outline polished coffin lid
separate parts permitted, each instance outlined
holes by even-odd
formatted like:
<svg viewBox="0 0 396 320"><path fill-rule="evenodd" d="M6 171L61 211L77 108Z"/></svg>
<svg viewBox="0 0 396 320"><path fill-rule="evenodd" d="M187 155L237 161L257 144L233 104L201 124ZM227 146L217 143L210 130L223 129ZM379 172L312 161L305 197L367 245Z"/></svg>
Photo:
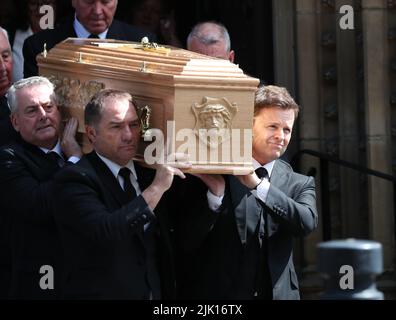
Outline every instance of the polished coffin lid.
<svg viewBox="0 0 396 320"><path fill-rule="evenodd" d="M259 80L246 75L238 66L225 60L210 57L174 47L164 47L149 43L137 43L124 41L70 38L58 44L47 53L45 49L37 58L40 74L49 77L55 84L64 117L75 116L79 119L79 131L84 133L83 118L83 111L86 104L93 95L102 88L113 88L127 91L131 93L138 105L142 108L143 124L150 128L158 128L164 133L165 139L172 139L172 143L167 145L168 150L187 152L193 156L194 172L210 172L243 174L251 171L251 136L247 130L251 130L253 111L254 96ZM185 147L191 145L187 137L182 141L177 140L180 130L188 129L195 132L195 153ZM141 157L149 142L142 143ZM146 141L150 134L150 130L146 134ZM174 121L170 126L169 121Z"/></svg>

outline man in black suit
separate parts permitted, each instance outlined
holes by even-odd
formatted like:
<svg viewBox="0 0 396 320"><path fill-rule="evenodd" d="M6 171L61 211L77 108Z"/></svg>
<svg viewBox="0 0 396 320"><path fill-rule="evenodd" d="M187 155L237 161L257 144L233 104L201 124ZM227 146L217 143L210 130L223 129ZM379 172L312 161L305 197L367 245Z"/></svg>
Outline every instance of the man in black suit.
<svg viewBox="0 0 396 320"><path fill-rule="evenodd" d="M185 178L183 174L178 168L166 165L158 165L156 171L142 167L136 162L132 160L136 153L140 136L140 124L131 95L125 92L110 89L101 91L95 95L85 108L86 133L95 150L84 156L77 165L69 168L57 175L56 218L64 246L66 266L64 288L64 297L75 299L163 299L175 297L175 287L173 262L168 229L167 214L174 202L163 196L170 187L175 175Z"/></svg>
<svg viewBox="0 0 396 320"><path fill-rule="evenodd" d="M192 204L192 209L183 216L182 226L179 230L181 247L189 252L180 266L180 297L207 299L299 299L298 282L293 263L292 244L293 236L305 236L317 227L317 216L314 178L294 173L290 166L278 158L284 153L290 140L294 122L298 114L299 108L285 88L267 86L260 87L256 93L253 129L253 164L256 171L251 174L242 176L197 175L206 184L200 183L198 179L189 181L191 188L186 186L187 194L194 194L194 198L190 202L196 201L201 204Z"/></svg>
<svg viewBox="0 0 396 320"><path fill-rule="evenodd" d="M12 256L12 270L11 287L9 297L13 299L52 299L57 297L61 275L61 251L52 211L53 187L53 175L60 170L66 161L77 162L81 156L81 150L74 138L77 127L77 119L71 119L66 125L61 140L60 138L61 122L60 113L55 103L54 88L52 84L48 79L41 77L33 77L21 80L12 85L8 92L8 99L11 110L11 119L13 127L19 132L20 136L17 140L0 148L0 196L1 216L5 221L10 237Z"/></svg>
<svg viewBox="0 0 396 320"><path fill-rule="evenodd" d="M7 100L6 94L8 90L12 83L12 76L13 64L12 53L6 30L0 27L0 146L4 144L9 142L16 137L16 133L11 124L10 119L10 111Z"/></svg>
<svg viewBox="0 0 396 320"><path fill-rule="evenodd" d="M12 71L13 64L12 63L12 54L6 30L0 27L0 146L10 141L13 131L10 120L10 112L6 96L7 91L11 85ZM11 274L11 265L10 256L11 256L8 236L5 224L0 214L0 300L7 298Z"/></svg>
<svg viewBox="0 0 396 320"><path fill-rule="evenodd" d="M118 0L94 0L90 1L84 0L72 0L72 5L75 10L75 17L51 30L44 30L33 35L25 40L23 48L24 62L24 76L28 77L39 74L36 60L36 56L42 52L45 44L48 51L58 43L70 37L87 38L113 39L140 42L143 37L147 36L152 41L156 40L156 36L137 27L129 25L113 19L115 13L117 8Z"/></svg>

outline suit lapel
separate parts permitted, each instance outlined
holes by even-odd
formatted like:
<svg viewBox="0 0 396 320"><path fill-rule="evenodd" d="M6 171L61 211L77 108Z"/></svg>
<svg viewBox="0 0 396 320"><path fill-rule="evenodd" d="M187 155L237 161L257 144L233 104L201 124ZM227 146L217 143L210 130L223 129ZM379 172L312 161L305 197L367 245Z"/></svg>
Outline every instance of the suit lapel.
<svg viewBox="0 0 396 320"><path fill-rule="evenodd" d="M274 165L273 170L271 176L271 184L270 189L271 191L271 187L275 187L278 189L282 190L286 190L289 178L289 173L281 163L281 162L277 160ZM270 214L266 214L266 228L268 236L269 237L270 237L277 232L279 225L279 224L272 220L271 216ZM267 210L271 210L268 208L264 209Z"/></svg>
<svg viewBox="0 0 396 320"><path fill-rule="evenodd" d="M142 192L151 184L153 180L155 175L155 171L145 168L141 166L135 161L134 160L134 164L136 172L138 183L140 188Z"/></svg>
<svg viewBox="0 0 396 320"><path fill-rule="evenodd" d="M37 174L42 175L48 176L48 175L52 176L55 172L59 170L60 168L56 163L46 156L45 152L40 149L40 148L25 141L18 135L16 138L16 142L22 146L24 151L25 156L29 158L29 162L33 164L37 167L40 168L37 172Z"/></svg>
<svg viewBox="0 0 396 320"><path fill-rule="evenodd" d="M0 97L0 119L4 119L8 118L10 114L10 110L8 106L7 99L5 96L1 96L3 97Z"/></svg>
<svg viewBox="0 0 396 320"><path fill-rule="evenodd" d="M118 22L119 21L114 20L113 21L109 28L108 32L106 36L107 39L123 39L124 37L122 33L121 35L120 28Z"/></svg>
<svg viewBox="0 0 396 320"><path fill-rule="evenodd" d="M105 163L98 157L95 151L93 151L87 155L88 160L90 161L98 176L101 182L106 186L106 190L109 190L109 192L120 206L125 205L125 194L117 180L112 173Z"/></svg>
<svg viewBox="0 0 396 320"><path fill-rule="evenodd" d="M101 181L102 185L106 186L105 190L107 195L111 195L120 208L127 203L126 196L118 181L107 166L97 155L95 151L93 151L86 155L87 158L92 165L97 174L100 181ZM146 246L143 234L143 228L142 230L135 233L135 234L140 241L143 247L146 248Z"/></svg>
<svg viewBox="0 0 396 320"><path fill-rule="evenodd" d="M77 35L74 28L74 18L71 22L70 20L69 23L65 24L65 34L67 34L67 37L73 37L77 38Z"/></svg>
<svg viewBox="0 0 396 320"><path fill-rule="evenodd" d="M284 181L287 181L284 176L288 173L286 172L280 164L278 160L275 162L271 176L271 185L275 187L279 188L283 185Z"/></svg>
<svg viewBox="0 0 396 320"><path fill-rule="evenodd" d="M260 206L255 198L246 187L241 184L237 178L233 176L229 176L230 188L231 200L232 206L235 216L236 225L240 239L242 244L246 244L247 240L254 235L257 225L259 221L262 208Z"/></svg>
<svg viewBox="0 0 396 320"><path fill-rule="evenodd" d="M51 49L52 48L57 44L62 41L70 37L73 38L77 38L77 35L74 29L74 17L69 17L65 22L56 27L56 31L50 39L48 39L47 44L47 50Z"/></svg>
<svg viewBox="0 0 396 320"><path fill-rule="evenodd" d="M236 225L242 244L246 244L247 229L246 220L246 215L245 194L241 185L237 179L233 176L228 176L230 186L230 190L231 206L234 212L235 216Z"/></svg>

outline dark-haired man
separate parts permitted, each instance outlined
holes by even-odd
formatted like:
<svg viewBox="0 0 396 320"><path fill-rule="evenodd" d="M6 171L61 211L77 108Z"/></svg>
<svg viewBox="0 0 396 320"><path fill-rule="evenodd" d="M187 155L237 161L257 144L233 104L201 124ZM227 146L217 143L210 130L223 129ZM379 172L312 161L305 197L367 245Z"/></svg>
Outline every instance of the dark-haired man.
<svg viewBox="0 0 396 320"><path fill-rule="evenodd" d="M177 167L159 164L156 170L145 168L133 161L141 134L140 124L132 97L129 93L106 88L95 95L85 108L85 116L86 132L94 150L83 157L77 165L69 168L57 176L56 218L62 238L66 256L66 270L64 286L64 297L75 299L150 299L171 298L175 296L175 279L170 241L168 232L167 213L175 202L170 202L164 194L171 186L174 176L185 177Z"/></svg>

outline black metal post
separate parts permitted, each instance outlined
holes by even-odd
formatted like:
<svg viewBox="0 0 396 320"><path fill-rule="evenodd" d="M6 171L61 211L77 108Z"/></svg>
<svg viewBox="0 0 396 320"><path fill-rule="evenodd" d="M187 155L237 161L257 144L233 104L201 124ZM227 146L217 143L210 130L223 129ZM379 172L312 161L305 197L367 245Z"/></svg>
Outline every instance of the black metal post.
<svg viewBox="0 0 396 320"><path fill-rule="evenodd" d="M321 182L322 210L322 225L323 237L324 241L331 240L331 217L330 204L329 179L328 174L329 176L329 166L327 160L320 158L320 170L321 174L320 176Z"/></svg>
<svg viewBox="0 0 396 320"><path fill-rule="evenodd" d="M349 240L337 240L325 242L318 244L318 271L323 274L326 282L325 290L319 299L334 300L384 300L384 294L376 289L375 277L383 272L383 267L382 246L379 242L364 240L347 239Z"/></svg>

